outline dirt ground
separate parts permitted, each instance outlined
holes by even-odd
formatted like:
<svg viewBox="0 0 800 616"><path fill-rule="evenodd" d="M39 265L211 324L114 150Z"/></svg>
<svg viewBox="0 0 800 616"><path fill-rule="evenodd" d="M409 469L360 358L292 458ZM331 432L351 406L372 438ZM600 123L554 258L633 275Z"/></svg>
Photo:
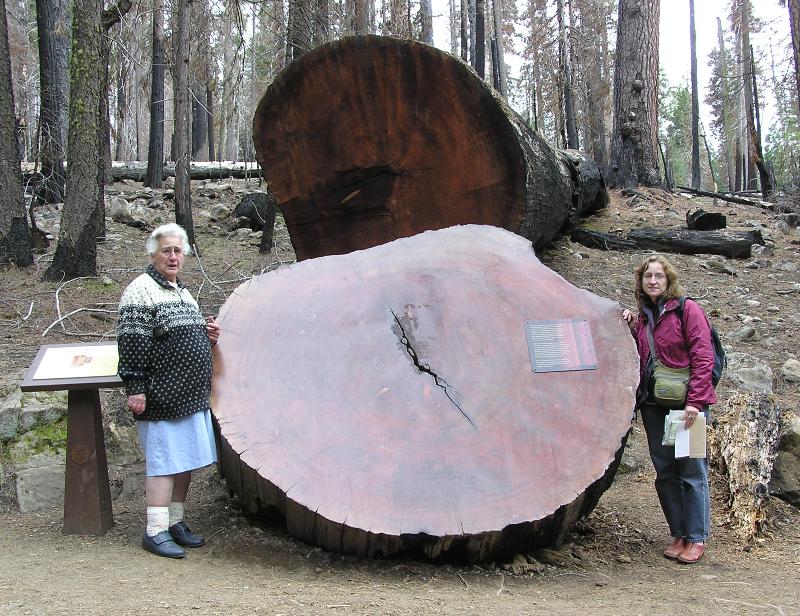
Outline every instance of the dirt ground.
<svg viewBox="0 0 800 616"><path fill-rule="evenodd" d="M773 498L769 503L765 534L744 546L727 524L726 492L721 477L713 473L713 536L704 559L696 566L681 566L660 556L668 534L652 484L654 478L640 422L635 423L620 472L594 512L578 525L560 550L534 553L542 567L535 573L513 575L502 564L433 564L405 559L378 561L331 554L289 537L280 522L245 516L213 468L197 472L187 506L187 519L209 542L178 562L145 553L139 545L144 519L140 477L143 464L109 442L115 526L103 537L63 536L59 508L21 515L13 502L12 469L7 464L0 492L0 615L9 614L340 614L577 614L800 614L800 511ZM773 228L776 215L766 210L646 191L635 197L613 192L611 207L587 222L597 230L629 229L636 226L679 227L690 206L725 213L732 229L763 224L774 241L774 254L740 261L676 254L674 260L690 295L709 301L706 306L728 349L744 351L769 362L776 374L776 400L788 412L798 408L799 387L778 377L780 364L797 353L799 274L782 268L783 260L800 264L800 232ZM0 270L0 370L11 374L26 369L40 344L94 340L115 335L114 314L79 312L41 336L61 315L84 307L113 310L123 287L142 270L145 232L108 221L109 238L99 254L99 272L110 280L81 280L59 285L38 281L55 248L40 257L35 271ZM197 215L198 242L203 250L201 259L187 260L184 277L206 312L214 312L240 280L294 259L285 229L278 227L276 252L262 257L257 252L258 238L239 238ZM628 305L632 304L632 271L642 254L595 251L561 239L541 259L571 282ZM244 184L233 188L195 184L195 207L237 202ZM104 420L110 433L131 425L118 391L105 395ZM746 343L732 337L746 316L756 316L757 335ZM140 184L116 184L110 192L133 193ZM723 380L719 389L722 404L730 393Z"/></svg>

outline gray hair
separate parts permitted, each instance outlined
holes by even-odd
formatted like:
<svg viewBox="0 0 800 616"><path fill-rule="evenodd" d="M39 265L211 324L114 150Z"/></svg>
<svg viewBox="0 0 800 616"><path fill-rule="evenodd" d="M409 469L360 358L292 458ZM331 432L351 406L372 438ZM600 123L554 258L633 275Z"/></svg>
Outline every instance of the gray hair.
<svg viewBox="0 0 800 616"><path fill-rule="evenodd" d="M161 237L178 237L181 241L184 254L188 255L192 254L192 250L189 244L187 234L181 226L175 223L170 223L157 227L151 234L146 243L146 250L149 256L153 256L158 250Z"/></svg>

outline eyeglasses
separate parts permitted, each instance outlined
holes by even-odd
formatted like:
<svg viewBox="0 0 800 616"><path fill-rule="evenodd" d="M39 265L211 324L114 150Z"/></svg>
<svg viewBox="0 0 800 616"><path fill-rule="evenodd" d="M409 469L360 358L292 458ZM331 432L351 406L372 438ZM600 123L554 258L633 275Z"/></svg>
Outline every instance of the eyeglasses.
<svg viewBox="0 0 800 616"><path fill-rule="evenodd" d="M647 279L662 280L666 278L666 275L662 273L644 273L642 276L643 279Z"/></svg>
<svg viewBox="0 0 800 616"><path fill-rule="evenodd" d="M180 247L166 247L158 251L160 254L168 257L172 254L179 256L183 254L183 249Z"/></svg>

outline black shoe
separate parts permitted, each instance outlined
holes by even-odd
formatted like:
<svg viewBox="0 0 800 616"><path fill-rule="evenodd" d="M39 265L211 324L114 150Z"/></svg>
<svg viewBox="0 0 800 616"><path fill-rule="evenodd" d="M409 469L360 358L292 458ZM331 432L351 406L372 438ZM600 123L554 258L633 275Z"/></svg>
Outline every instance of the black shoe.
<svg viewBox="0 0 800 616"><path fill-rule="evenodd" d="M168 531L175 543L184 547L195 548L204 545L205 539L201 536L195 533L191 532L185 521L180 521L169 527Z"/></svg>
<svg viewBox="0 0 800 616"><path fill-rule="evenodd" d="M165 557L174 558L184 558L187 551L177 545L168 531L162 531L154 536L149 536L145 533L142 539L142 547L146 550L154 554Z"/></svg>

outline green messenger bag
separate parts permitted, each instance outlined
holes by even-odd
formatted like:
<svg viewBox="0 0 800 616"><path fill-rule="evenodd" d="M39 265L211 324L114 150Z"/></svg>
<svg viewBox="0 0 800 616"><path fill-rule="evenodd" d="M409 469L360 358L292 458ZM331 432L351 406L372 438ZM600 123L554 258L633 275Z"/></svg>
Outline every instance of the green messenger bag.
<svg viewBox="0 0 800 616"><path fill-rule="evenodd" d="M689 367L678 369L669 368L656 361L654 364L654 383L653 394L655 402L660 405L673 409L683 408L687 394L690 375L690 371Z"/></svg>

